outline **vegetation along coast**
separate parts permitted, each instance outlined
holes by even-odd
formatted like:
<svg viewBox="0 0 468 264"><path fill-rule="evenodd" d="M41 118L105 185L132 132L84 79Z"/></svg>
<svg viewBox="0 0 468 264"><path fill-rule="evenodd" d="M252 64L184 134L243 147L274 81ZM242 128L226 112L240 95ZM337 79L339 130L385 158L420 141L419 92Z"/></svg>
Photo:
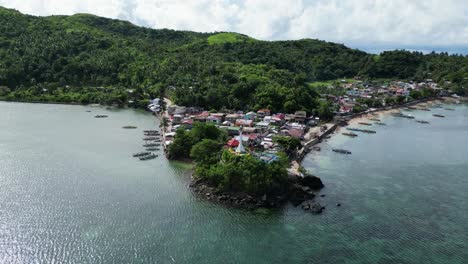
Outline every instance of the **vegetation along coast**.
<svg viewBox="0 0 468 264"><path fill-rule="evenodd" d="M86 14L40 17L25 15L15 10L0 7L0 57L0 100L31 102L108 105L146 109L160 117L161 131L161 142L150 144L163 146L168 159L194 161L192 190L211 200L244 208L279 207L288 202L314 212L322 211L324 207L312 200L323 185L321 179L306 172L300 165L300 161L311 150L320 151L316 144L327 138L338 126L357 123L383 125L373 114L403 107L423 110L430 107L429 101L447 97L454 103L461 102L468 93L468 57L459 54L413 52L402 50L389 51L373 54L334 43L310 39L290 41L261 41L241 34L225 32L203 33L139 27L125 21L104 18ZM349 151L337 149L337 153L351 154ZM407 119L411 116L395 113Z"/></svg>

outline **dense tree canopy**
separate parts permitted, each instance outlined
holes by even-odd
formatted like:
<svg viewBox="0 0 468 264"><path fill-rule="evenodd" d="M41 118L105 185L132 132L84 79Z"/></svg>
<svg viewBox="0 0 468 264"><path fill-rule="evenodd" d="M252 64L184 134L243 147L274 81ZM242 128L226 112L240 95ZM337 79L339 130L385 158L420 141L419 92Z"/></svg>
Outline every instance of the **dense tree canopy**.
<svg viewBox="0 0 468 264"><path fill-rule="evenodd" d="M275 111L288 111L305 110L311 113L320 106L315 89L306 85L307 82L335 79L359 75L374 78L405 78L419 80L429 78L441 83L450 82L450 88L459 93L465 93L468 86L468 60L466 56L430 53L425 54L400 50L374 55L333 43L309 39L293 41L259 41L236 33L199 33L184 31L160 30L138 27L128 22L83 14L67 16L34 17L0 7L0 86L8 87L9 91L2 89L0 98L12 100L75 102L82 103L131 104L137 107L142 106L152 97L159 97L162 88L177 104L199 106L209 109L255 109L267 107Z"/></svg>

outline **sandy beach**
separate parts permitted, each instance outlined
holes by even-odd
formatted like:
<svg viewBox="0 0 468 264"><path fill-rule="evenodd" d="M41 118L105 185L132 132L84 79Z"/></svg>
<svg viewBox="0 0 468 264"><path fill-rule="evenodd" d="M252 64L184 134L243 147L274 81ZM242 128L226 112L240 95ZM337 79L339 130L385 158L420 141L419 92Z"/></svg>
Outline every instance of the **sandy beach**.
<svg viewBox="0 0 468 264"><path fill-rule="evenodd" d="M447 97L447 98L434 99L426 100L421 102L413 103L409 103L396 108L388 109L383 108L381 109L376 109L371 111L351 118L348 122L349 125L357 125L362 122L366 123L370 123L372 120L369 119L374 118L380 119L379 118L380 116L387 115L392 113L396 113L401 111L400 110L410 106L413 107L417 107L424 108L428 107L433 104L439 104L444 102L445 101L449 101L451 100L456 101L454 100L456 99Z"/></svg>

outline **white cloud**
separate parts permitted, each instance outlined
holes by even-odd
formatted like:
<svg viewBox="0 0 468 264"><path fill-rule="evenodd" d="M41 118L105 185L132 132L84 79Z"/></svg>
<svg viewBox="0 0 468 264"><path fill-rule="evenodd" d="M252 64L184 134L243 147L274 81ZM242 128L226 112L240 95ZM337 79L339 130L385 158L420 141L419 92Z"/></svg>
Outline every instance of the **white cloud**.
<svg viewBox="0 0 468 264"><path fill-rule="evenodd" d="M358 46L387 45L398 47L436 46L468 46L468 7L465 0L320 0L284 0L280 1L260 0L79 0L0 0L0 5L17 9L25 13L38 15L69 14L84 12L112 18L123 18L140 25L156 28L167 28L208 32L217 31L233 31L243 33L259 39L285 39L316 38Z"/></svg>

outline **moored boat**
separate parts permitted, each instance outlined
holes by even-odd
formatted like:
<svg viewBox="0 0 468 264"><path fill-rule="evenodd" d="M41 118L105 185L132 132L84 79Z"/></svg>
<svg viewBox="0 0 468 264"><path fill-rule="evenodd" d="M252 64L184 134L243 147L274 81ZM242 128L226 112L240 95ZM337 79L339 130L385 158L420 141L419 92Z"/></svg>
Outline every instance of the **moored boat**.
<svg viewBox="0 0 468 264"><path fill-rule="evenodd" d="M443 118L446 116L438 114L435 114L432 116L437 117Z"/></svg>
<svg viewBox="0 0 468 264"><path fill-rule="evenodd" d="M443 108L446 110L451 111L455 111L455 109L453 108Z"/></svg>
<svg viewBox="0 0 468 264"><path fill-rule="evenodd" d="M381 120L377 118L370 118L371 121L375 121L380 122Z"/></svg>
<svg viewBox="0 0 468 264"><path fill-rule="evenodd" d="M105 115L96 115L93 117L98 118L106 118L109 116Z"/></svg>
<svg viewBox="0 0 468 264"><path fill-rule="evenodd" d="M379 122L374 123L381 126L385 126L386 124L387 123Z"/></svg>
<svg viewBox="0 0 468 264"><path fill-rule="evenodd" d="M424 120L416 120L416 122L423 124L429 124L429 122Z"/></svg>
<svg viewBox="0 0 468 264"><path fill-rule="evenodd" d="M351 151L350 151L343 149L332 149L332 151L343 154L352 154Z"/></svg>
<svg viewBox="0 0 468 264"><path fill-rule="evenodd" d="M153 159L159 156L155 154L150 154L152 155L143 156L139 158L139 159L143 161L146 160L147 160Z"/></svg>
<svg viewBox="0 0 468 264"><path fill-rule="evenodd" d="M376 131L364 129L354 128L345 128L350 131L354 131L366 133L375 134L376 132Z"/></svg>
<svg viewBox="0 0 468 264"><path fill-rule="evenodd" d="M121 128L126 129L135 129L138 127L134 126L124 126Z"/></svg>
<svg viewBox="0 0 468 264"><path fill-rule="evenodd" d="M143 147L158 147L162 145L158 143L150 143L148 144L144 144Z"/></svg>
<svg viewBox="0 0 468 264"><path fill-rule="evenodd" d="M149 155L152 153L150 152L138 152L140 153L135 153L131 156L136 157L140 157L144 156Z"/></svg>
<svg viewBox="0 0 468 264"><path fill-rule="evenodd" d="M159 151L160 149L161 148L153 147L149 147L151 148L146 148L147 151Z"/></svg>
<svg viewBox="0 0 468 264"><path fill-rule="evenodd" d="M342 133L343 135L351 137L357 137L358 135L354 133L349 132L346 132Z"/></svg>
<svg viewBox="0 0 468 264"><path fill-rule="evenodd" d="M371 123L363 122L359 122L358 124L362 125L371 126L372 124Z"/></svg>

